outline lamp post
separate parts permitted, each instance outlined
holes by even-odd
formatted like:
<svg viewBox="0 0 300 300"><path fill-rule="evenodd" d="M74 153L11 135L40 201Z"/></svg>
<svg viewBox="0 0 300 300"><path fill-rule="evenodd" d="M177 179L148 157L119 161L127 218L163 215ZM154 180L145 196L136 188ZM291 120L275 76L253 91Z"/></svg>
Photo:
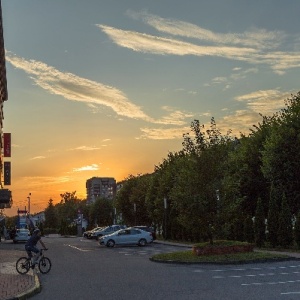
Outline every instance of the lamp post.
<svg viewBox="0 0 300 300"><path fill-rule="evenodd" d="M167 203L167 199L168 198L164 197L164 233L163 231L164 235L164 238L166 241L167 237L167 206L168 208Z"/></svg>
<svg viewBox="0 0 300 300"><path fill-rule="evenodd" d="M27 196L28 202L28 216L30 213L30 198L31 194L30 192L28 198Z"/></svg>
<svg viewBox="0 0 300 300"><path fill-rule="evenodd" d="M136 225L136 204L134 202L134 207L135 221L135 227Z"/></svg>

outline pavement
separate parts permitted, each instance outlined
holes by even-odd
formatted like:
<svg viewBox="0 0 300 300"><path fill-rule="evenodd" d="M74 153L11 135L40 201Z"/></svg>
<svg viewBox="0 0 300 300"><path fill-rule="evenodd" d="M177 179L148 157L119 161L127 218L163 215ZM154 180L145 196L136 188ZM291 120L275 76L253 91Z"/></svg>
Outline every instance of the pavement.
<svg viewBox="0 0 300 300"><path fill-rule="evenodd" d="M26 255L25 251L16 249L13 244L12 240L5 240L1 239L0 246L0 300L14 300L21 299L19 300L27 299L41 291L41 285L39 279L38 274L36 270L31 270L25 275L21 275L17 273L15 266L17 259L22 256ZM175 246L188 248L192 248L192 245L174 243L161 240L156 240L155 243L161 243ZM284 252L280 252L272 251L272 253L278 253L287 255L293 258L300 259L300 253Z"/></svg>
<svg viewBox="0 0 300 300"><path fill-rule="evenodd" d="M35 270L31 270L25 275L21 275L17 273L15 266L16 260L22 256L26 256L25 250L17 250L12 241L13 240L5 240L1 239L0 246L0 300L6 300L27 299L31 296L41 291L41 287L40 282L37 274Z"/></svg>

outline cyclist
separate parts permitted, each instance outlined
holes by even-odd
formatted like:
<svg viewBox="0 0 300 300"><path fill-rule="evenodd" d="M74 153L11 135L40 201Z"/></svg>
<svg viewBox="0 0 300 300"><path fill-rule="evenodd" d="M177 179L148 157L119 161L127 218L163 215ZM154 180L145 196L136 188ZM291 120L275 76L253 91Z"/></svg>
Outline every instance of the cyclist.
<svg viewBox="0 0 300 300"><path fill-rule="evenodd" d="M25 249L28 255L28 257L32 258L32 252L36 254L33 258L32 267L33 269L37 262L39 255L38 255L40 251L39 250L36 246L39 241L40 243L45 250L47 250L46 246L45 245L41 239L41 233L40 229L36 228L33 232L31 236L27 241L25 245Z"/></svg>

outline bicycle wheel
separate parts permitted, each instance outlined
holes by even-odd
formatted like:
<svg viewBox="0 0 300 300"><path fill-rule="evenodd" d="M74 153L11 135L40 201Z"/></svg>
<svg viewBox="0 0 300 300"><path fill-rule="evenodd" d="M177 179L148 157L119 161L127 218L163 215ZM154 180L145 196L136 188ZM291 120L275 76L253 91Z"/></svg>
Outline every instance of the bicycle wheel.
<svg viewBox="0 0 300 300"><path fill-rule="evenodd" d="M45 274L49 272L51 268L51 264L52 266L50 259L46 257L43 257L40 261L38 267L39 265L39 269L41 273Z"/></svg>
<svg viewBox="0 0 300 300"><path fill-rule="evenodd" d="M26 257L22 257L18 259L16 263L16 269L18 273L24 275L22 274L26 274L29 271L30 267L30 259Z"/></svg>

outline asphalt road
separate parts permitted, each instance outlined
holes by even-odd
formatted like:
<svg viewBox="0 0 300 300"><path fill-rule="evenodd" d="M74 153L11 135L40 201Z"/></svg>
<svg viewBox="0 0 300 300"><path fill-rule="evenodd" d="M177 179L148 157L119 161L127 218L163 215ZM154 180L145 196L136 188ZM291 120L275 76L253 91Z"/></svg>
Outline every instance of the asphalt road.
<svg viewBox="0 0 300 300"><path fill-rule="evenodd" d="M271 263L236 265L206 265L200 264L186 265L150 262L149 257L156 253L168 252L182 250L175 246L156 244L149 245L142 248L137 246L108 248L99 245L96 241L79 238L43 238L49 249L46 254L51 260L53 265L49 274L39 276L42 287L41 293L31 297L35 300L103 299L123 300L148 299L173 299L207 299L211 300L260 299L268 300L281 299L300 299L300 261L291 261Z"/></svg>

